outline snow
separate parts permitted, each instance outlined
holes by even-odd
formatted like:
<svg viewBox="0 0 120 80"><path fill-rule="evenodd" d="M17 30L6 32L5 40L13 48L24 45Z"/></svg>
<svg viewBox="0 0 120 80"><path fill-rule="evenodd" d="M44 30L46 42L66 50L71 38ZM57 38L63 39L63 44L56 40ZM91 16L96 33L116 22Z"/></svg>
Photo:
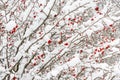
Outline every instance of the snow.
<svg viewBox="0 0 120 80"><path fill-rule="evenodd" d="M11 31L16 25L15 21L13 20L9 21L5 26L5 28L7 31Z"/></svg>
<svg viewBox="0 0 120 80"><path fill-rule="evenodd" d="M22 80L27 79L32 80L33 76L29 74L24 74L22 78L20 79Z"/></svg>
<svg viewBox="0 0 120 80"><path fill-rule="evenodd" d="M10 75L10 80L15 76L21 80L57 80L59 75L60 80L65 80L66 76L67 77L72 80L76 79L72 74L78 74L81 70L85 68L85 69L78 77L78 79L88 78L85 80L93 80L98 77L102 77L104 76L106 80L108 80L115 76L114 80L119 80L120 70L120 63L119 54L120 50L119 43L120 45L119 26L119 21L120 17L118 7L114 3L110 3L110 1L106 0L107 1L87 0L31 0L22 0L27 2L24 3L18 0L18 1L11 0L4 4L8 5L8 7L0 12L0 50L0 80L2 80L5 75L8 74ZM110 24L113 24L115 29L117 29L116 32L108 31L103 30L104 26L109 27ZM15 34L9 34L8 32L14 29L15 25L20 25ZM101 50L97 51L94 55L95 49L105 48L102 50L105 54L101 56ZM108 42L103 39L96 39L100 37L108 37ZM19 60L18 71L14 72L13 69L17 69L16 65ZM97 5L101 10L94 10ZM103 61L110 58L110 63ZM92 12L92 17L88 12ZM43 58L41 54L46 54ZM115 61L111 58L115 56ZM47 41L51 40L50 45ZM53 16L57 13L57 17ZM78 18L82 16L82 20ZM70 22L75 23L69 25ZM54 6L53 7L54 1L56 1ZM99 6L100 3L104 6ZM58 26L54 23L58 23L59 22ZM12 44L12 47L7 44ZM27 27L25 31L24 26ZM111 38L116 39L112 41ZM96 34L96 32L97 31L100 33ZM110 46L108 49L105 47ZM61 40L61 43L57 42ZM104 44L98 44L102 42ZM66 42L69 45L65 45ZM36 62L38 64L32 64ZM73 71L70 69L76 69ZM26 26L27 22L29 24ZM6 2L8 0L3 1ZM90 19L94 18L94 20ZM98 13L101 12L102 14ZM53 35L51 34L56 33ZM104 4L101 3L104 2ZM71 20L68 19L71 18ZM22 33L25 32L25 34ZM10 38L10 40L7 39ZM82 50L82 52L79 51ZM63 73L66 72L66 74ZM5 13L6 10L6 15ZM106 14L107 11L107 16ZM4 29L5 26L5 31Z"/></svg>
<svg viewBox="0 0 120 80"><path fill-rule="evenodd" d="M68 66L74 66L78 63L80 63L80 59L77 57L73 58L70 62L67 63Z"/></svg>
<svg viewBox="0 0 120 80"><path fill-rule="evenodd" d="M102 72L104 71L95 71L95 72L91 74L93 75L92 78L93 80L98 77L102 77L104 73ZM97 73L97 74L96 75L96 73Z"/></svg>
<svg viewBox="0 0 120 80"><path fill-rule="evenodd" d="M117 62L113 69L114 73L114 74L119 75L120 75L120 61L118 64Z"/></svg>
<svg viewBox="0 0 120 80"><path fill-rule="evenodd" d="M109 18L104 18L103 20L107 25L108 26L111 24L113 24L113 20L112 22Z"/></svg>
<svg viewBox="0 0 120 80"><path fill-rule="evenodd" d="M52 5L53 5L55 0L50 0L47 5L43 10L46 14L49 14L49 12L52 7Z"/></svg>
<svg viewBox="0 0 120 80"><path fill-rule="evenodd" d="M106 63L101 63L99 64L92 64L92 67L96 68L100 68L104 70L109 70L109 65Z"/></svg>
<svg viewBox="0 0 120 80"><path fill-rule="evenodd" d="M27 18L30 13L31 9L33 8L33 4L31 3L24 12L23 11L20 17L22 19L23 23Z"/></svg>
<svg viewBox="0 0 120 80"><path fill-rule="evenodd" d="M51 34L49 33L45 35L43 39L43 40L47 42L49 39L50 41Z"/></svg>
<svg viewBox="0 0 120 80"><path fill-rule="evenodd" d="M47 33L55 26L49 25L47 25L45 28L45 33Z"/></svg>
<svg viewBox="0 0 120 80"><path fill-rule="evenodd" d="M27 29L24 36L25 37L29 36L31 33L35 33L33 32L40 27L42 27L40 25L42 24L44 20L40 20L43 19L47 18L46 17L46 15L44 14L39 14L35 20L35 22L33 22L33 24L28 27L30 28L27 28Z"/></svg>
<svg viewBox="0 0 120 80"><path fill-rule="evenodd" d="M102 58L103 59L107 58L112 57L112 55L108 55Z"/></svg>
<svg viewBox="0 0 120 80"><path fill-rule="evenodd" d="M119 49L115 47L114 46L111 50L115 52L118 52L119 50Z"/></svg>
<svg viewBox="0 0 120 80"><path fill-rule="evenodd" d="M51 75L53 76L57 76L57 75L61 70L62 72L62 67L57 67L57 68L51 71Z"/></svg>
<svg viewBox="0 0 120 80"><path fill-rule="evenodd" d="M3 71L4 72L7 70L3 67L0 67L0 75Z"/></svg>
<svg viewBox="0 0 120 80"><path fill-rule="evenodd" d="M88 30L83 34L86 34L89 38L93 32L93 30Z"/></svg>
<svg viewBox="0 0 120 80"><path fill-rule="evenodd" d="M17 41L14 43L15 46L19 46L21 42L22 41Z"/></svg>
<svg viewBox="0 0 120 80"><path fill-rule="evenodd" d="M80 62L79 58L77 57L74 58L70 61L62 65L57 67L50 72L48 73L46 77L49 79L50 79L50 77L55 76L59 75L57 74L60 73L60 71L62 71L64 69L68 69L68 67L74 66Z"/></svg>
<svg viewBox="0 0 120 80"><path fill-rule="evenodd" d="M114 40L114 41L109 44L113 46L114 46L119 44L120 43L120 39L118 39Z"/></svg>

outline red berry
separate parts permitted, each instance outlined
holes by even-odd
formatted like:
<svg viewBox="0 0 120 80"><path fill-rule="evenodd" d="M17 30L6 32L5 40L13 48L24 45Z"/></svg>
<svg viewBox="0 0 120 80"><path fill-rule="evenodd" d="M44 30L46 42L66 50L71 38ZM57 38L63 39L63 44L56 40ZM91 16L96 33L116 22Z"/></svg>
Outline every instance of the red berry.
<svg viewBox="0 0 120 80"><path fill-rule="evenodd" d="M44 58L45 54L41 54L41 58Z"/></svg>
<svg viewBox="0 0 120 80"><path fill-rule="evenodd" d="M44 62L44 60L41 61Z"/></svg>
<svg viewBox="0 0 120 80"><path fill-rule="evenodd" d="M33 63L33 66L37 65L37 63Z"/></svg>
<svg viewBox="0 0 120 80"><path fill-rule="evenodd" d="M77 18L72 19L75 21L76 19Z"/></svg>
<svg viewBox="0 0 120 80"><path fill-rule="evenodd" d="M109 44L106 48L106 49L110 48L110 46Z"/></svg>
<svg viewBox="0 0 120 80"><path fill-rule="evenodd" d="M12 80L16 80L17 78L14 76Z"/></svg>
<svg viewBox="0 0 120 80"><path fill-rule="evenodd" d="M94 50L97 51L97 49Z"/></svg>
<svg viewBox="0 0 120 80"><path fill-rule="evenodd" d="M101 54L104 55L104 51L102 51Z"/></svg>
<svg viewBox="0 0 120 80"><path fill-rule="evenodd" d="M63 44L66 46L69 44L67 43Z"/></svg>
<svg viewBox="0 0 120 80"><path fill-rule="evenodd" d="M108 25L111 27L114 25L112 24Z"/></svg>
<svg viewBox="0 0 120 80"><path fill-rule="evenodd" d="M76 74L73 74L74 77L76 77Z"/></svg>
<svg viewBox="0 0 120 80"><path fill-rule="evenodd" d="M82 71L86 70L85 69L85 67L82 67Z"/></svg>
<svg viewBox="0 0 120 80"><path fill-rule="evenodd" d="M113 38L110 40L114 41L116 39Z"/></svg>
<svg viewBox="0 0 120 80"><path fill-rule="evenodd" d="M61 44L62 42L62 40L58 41L58 44Z"/></svg>
<svg viewBox="0 0 120 80"><path fill-rule="evenodd" d="M90 20L93 21L95 19L93 18Z"/></svg>
<svg viewBox="0 0 120 80"><path fill-rule="evenodd" d="M36 18L36 16L32 16L35 18Z"/></svg>
<svg viewBox="0 0 120 80"><path fill-rule="evenodd" d="M40 58L40 56L36 56L38 57L39 60Z"/></svg>
<svg viewBox="0 0 120 80"><path fill-rule="evenodd" d="M68 20L71 20L71 18L68 18Z"/></svg>
<svg viewBox="0 0 120 80"><path fill-rule="evenodd" d="M97 62L98 62L98 60L94 60Z"/></svg>
<svg viewBox="0 0 120 80"><path fill-rule="evenodd" d="M99 9L99 7L96 7L95 10L98 11Z"/></svg>
<svg viewBox="0 0 120 80"><path fill-rule="evenodd" d="M71 31L74 31L72 27Z"/></svg>
<svg viewBox="0 0 120 80"><path fill-rule="evenodd" d="M84 50L80 50L80 53L84 52L82 51Z"/></svg>
<svg viewBox="0 0 120 80"><path fill-rule="evenodd" d="M17 24L15 28L18 28L18 26Z"/></svg>
<svg viewBox="0 0 120 80"><path fill-rule="evenodd" d="M42 6L42 4L39 5Z"/></svg>
<svg viewBox="0 0 120 80"><path fill-rule="evenodd" d="M95 50L93 54L96 54L96 52Z"/></svg>
<svg viewBox="0 0 120 80"><path fill-rule="evenodd" d="M54 17L57 17L57 15L54 15Z"/></svg>
<svg viewBox="0 0 120 80"><path fill-rule="evenodd" d="M50 40L48 40L48 44L49 44L53 41Z"/></svg>

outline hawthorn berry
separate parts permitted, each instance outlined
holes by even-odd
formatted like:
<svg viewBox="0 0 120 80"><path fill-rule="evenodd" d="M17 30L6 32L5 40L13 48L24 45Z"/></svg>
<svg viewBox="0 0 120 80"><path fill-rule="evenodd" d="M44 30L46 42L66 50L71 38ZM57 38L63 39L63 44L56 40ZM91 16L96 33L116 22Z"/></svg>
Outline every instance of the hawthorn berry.
<svg viewBox="0 0 120 80"><path fill-rule="evenodd" d="M11 79L13 80L17 80L17 78L15 76Z"/></svg>
<svg viewBox="0 0 120 80"><path fill-rule="evenodd" d="M95 10L98 11L99 11L99 7L96 7Z"/></svg>
<svg viewBox="0 0 120 80"><path fill-rule="evenodd" d="M66 46L68 46L68 43L63 44Z"/></svg>
<svg viewBox="0 0 120 80"><path fill-rule="evenodd" d="M52 41L50 40L48 40L48 44L51 44Z"/></svg>

